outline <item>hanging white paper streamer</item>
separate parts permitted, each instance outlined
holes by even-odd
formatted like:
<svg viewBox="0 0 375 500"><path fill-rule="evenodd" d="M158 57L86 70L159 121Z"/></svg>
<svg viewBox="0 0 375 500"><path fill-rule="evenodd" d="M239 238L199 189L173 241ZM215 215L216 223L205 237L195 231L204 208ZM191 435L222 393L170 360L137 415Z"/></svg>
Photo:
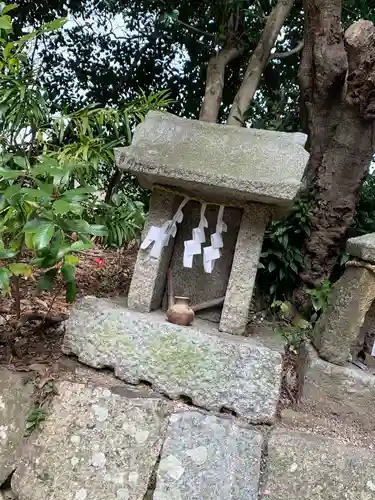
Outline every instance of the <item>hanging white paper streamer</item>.
<svg viewBox="0 0 375 500"><path fill-rule="evenodd" d="M193 256L201 254L201 244L198 242L194 240L189 240L184 242L183 266L188 268L192 268L193 262Z"/></svg>
<svg viewBox="0 0 375 500"><path fill-rule="evenodd" d="M223 248L224 244L223 242L222 233L227 231L227 226L223 220L224 206L220 206L216 226L216 232L211 235L211 246L204 248L204 269L206 273L211 273L214 268L215 261L220 258L221 254L219 249Z"/></svg>
<svg viewBox="0 0 375 500"><path fill-rule="evenodd" d="M219 208L218 216L217 221L216 228L216 232L220 233L225 232L227 232L227 226L225 222L223 220L224 208L225 208L222 204Z"/></svg>
<svg viewBox="0 0 375 500"><path fill-rule="evenodd" d="M222 236L222 232L226 232L227 230L227 226L223 219L224 210L224 206L220 206L216 225L216 232L211 235L211 245L215 248L223 248L224 245Z"/></svg>
<svg viewBox="0 0 375 500"><path fill-rule="evenodd" d="M205 232L205 228L209 227L208 226L208 222L205 216L206 206L207 208L207 203L202 203L201 205L200 216L200 220L198 226L198 227L192 229L192 239L200 243L205 243L206 239Z"/></svg>
<svg viewBox="0 0 375 500"><path fill-rule="evenodd" d="M142 243L140 248L144 250L148 249L152 245L150 252L150 256L154 258L159 259L161 255L163 248L168 245L171 237L175 238L177 231L177 223L181 223L183 219L183 214L182 210L189 200L189 198L185 198L180 204L175 214L172 219L165 222L162 227L151 226L148 232L146 237Z"/></svg>
<svg viewBox="0 0 375 500"><path fill-rule="evenodd" d="M203 259L204 269L206 273L210 273L213 271L214 267L215 260L219 259L221 255L219 249L214 248L211 246L203 248Z"/></svg>

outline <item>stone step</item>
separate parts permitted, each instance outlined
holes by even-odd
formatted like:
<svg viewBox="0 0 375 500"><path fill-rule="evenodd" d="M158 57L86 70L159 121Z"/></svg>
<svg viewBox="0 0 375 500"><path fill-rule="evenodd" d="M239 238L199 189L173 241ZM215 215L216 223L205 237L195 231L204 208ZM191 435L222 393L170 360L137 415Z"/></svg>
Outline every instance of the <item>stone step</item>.
<svg viewBox="0 0 375 500"><path fill-rule="evenodd" d="M89 387L81 384L64 381L58 384L58 395L54 398L50 412L40 432L34 432L27 447L23 451L22 457L12 480L12 488L20 500L142 500L148 488L148 484L160 452L168 421L169 404L158 398L124 398L103 387Z"/></svg>
<svg viewBox="0 0 375 500"><path fill-rule="evenodd" d="M186 409L175 410L173 403L154 396L141 397L139 392L125 391L124 395L119 395L118 386L103 387L68 381L57 382L58 393L52 401L47 418L39 430L35 430L22 450L11 464L12 470L16 468L11 482L13 492L0 490L0 497L10 494L18 500L260 500L375 500L375 455L372 449L344 444L337 439L284 428L275 429L270 433L263 427L254 428L228 416L219 417L201 411ZM19 403L16 390L14 402L7 391L6 409ZM18 429L11 439L17 439L23 435L20 418ZM3 382L0 401L6 401ZM0 379L9 376L0 372ZM0 447L0 457L5 449Z"/></svg>
<svg viewBox="0 0 375 500"><path fill-rule="evenodd" d="M0 369L0 487L16 467L24 442L25 427L27 416L33 406L33 384L25 382L19 373L13 373L5 369Z"/></svg>
<svg viewBox="0 0 375 500"><path fill-rule="evenodd" d="M153 500L216 500L220 499L233 500L258 500L258 490L263 439L262 433L253 429L241 427L233 422L233 419L226 419L193 411L185 411L172 414L163 447L161 459L157 472L157 482Z"/></svg>
<svg viewBox="0 0 375 500"><path fill-rule="evenodd" d="M375 453L371 450L340 443L338 440L313 434L301 433L283 429L272 432L268 445L268 453L266 479L262 489L261 500L323 500L370 500L375 499Z"/></svg>
<svg viewBox="0 0 375 500"><path fill-rule="evenodd" d="M271 350L250 339L216 332L214 324L197 320L193 327L184 327L168 323L162 313L140 313L132 311L107 300L87 297L77 303L66 325L66 333L62 350L67 354L75 354L80 361L95 368L112 368L118 378L133 384L145 381L151 383L156 390L172 398L187 397L197 406L214 411L229 410L255 424L274 423L281 384L282 358L279 353Z"/></svg>

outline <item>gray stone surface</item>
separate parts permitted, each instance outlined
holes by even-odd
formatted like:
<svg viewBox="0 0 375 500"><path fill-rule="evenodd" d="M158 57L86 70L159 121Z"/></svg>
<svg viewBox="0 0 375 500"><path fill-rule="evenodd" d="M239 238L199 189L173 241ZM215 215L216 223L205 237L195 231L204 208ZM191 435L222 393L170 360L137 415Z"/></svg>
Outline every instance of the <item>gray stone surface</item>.
<svg viewBox="0 0 375 500"><path fill-rule="evenodd" d="M374 410L375 406L375 378L373 374L361 370L353 365L337 366L319 358L315 350L309 345L307 352L300 407L302 411L310 412L317 415L338 415L342 421L352 424L358 424L368 431L375 431L375 426Z"/></svg>
<svg viewBox="0 0 375 500"><path fill-rule="evenodd" d="M147 312L159 308L161 305L165 288L168 267L173 249L173 239L164 249L160 259L150 258L148 250L139 250L128 296L128 304L131 309ZM150 206L143 235L145 237L151 225L161 226L168 220L172 218L178 206L178 197L170 193L158 190L152 193L150 202Z"/></svg>
<svg viewBox="0 0 375 500"><path fill-rule="evenodd" d="M204 321L207 332L199 326L199 321L193 327L184 327L168 323L163 314L155 313L143 314L120 307L111 302L91 297L87 297L78 302L66 324L66 333L63 346L64 352L76 354L79 360L93 367L112 367L119 378L135 384L142 380L152 383L155 388L173 398L183 395L190 397L197 406L217 411L224 407L234 410L239 415L254 423L271 423L274 419L279 395L282 361L280 354L264 347L260 347L249 339L244 339L225 334L214 334L213 325L209 329Z"/></svg>
<svg viewBox="0 0 375 500"><path fill-rule="evenodd" d="M189 297L194 305L195 304L225 296L230 273L242 214L240 209L226 208L224 212L224 220L227 224L229 230L223 234L224 246L221 257L215 263L214 271L210 274L205 273L203 267L203 255L194 256L193 268L183 268L184 241L192 238L192 229L198 226L201 206L198 202L190 201L184 209L184 219L180 225L176 236L171 265L175 295ZM206 216L209 226L206 230L206 243L210 245L210 236L215 230L219 207L214 205L207 205ZM219 323L222 306L214 311L203 311L197 317L209 318Z"/></svg>
<svg viewBox="0 0 375 500"><path fill-rule="evenodd" d="M227 289L220 322L219 330L234 334L243 335L246 329L258 265L262 247L265 230L272 213L271 209L268 205L254 204L250 204L245 207L242 218L237 240L229 282Z"/></svg>
<svg viewBox="0 0 375 500"><path fill-rule="evenodd" d="M24 434L27 415L33 406L33 384L29 383L25 384L21 375L0 368L0 486L15 469L24 441Z"/></svg>
<svg viewBox="0 0 375 500"><path fill-rule="evenodd" d="M51 411L41 431L32 436L30 443L23 456L21 464L12 478L12 488L21 500L142 500L147 490L148 482L160 451L168 420L166 403L159 399L127 399L114 394L107 388L93 387L62 381L58 386L59 395L54 398Z"/></svg>
<svg viewBox="0 0 375 500"><path fill-rule="evenodd" d="M177 117L170 114L152 111L148 113L146 119L136 128L131 147L116 149L116 163L121 168L135 173L144 185L165 184L180 188L204 198L210 197L224 201L225 197L239 203L252 201L285 206L290 205L300 186L300 182L309 156L302 146L297 143L301 139L287 133L255 129L250 129L219 125Z"/></svg>
<svg viewBox="0 0 375 500"><path fill-rule="evenodd" d="M375 263L375 233L368 234L353 238L351 238L347 241L346 248L347 253L351 254L351 255L361 259L368 262Z"/></svg>
<svg viewBox="0 0 375 500"><path fill-rule="evenodd" d="M170 418L170 424L168 428L157 473L157 482L153 500L258 500L258 492L261 456L263 439L262 434L256 430L243 428L235 424L232 419L225 419L210 415L206 415L195 411L174 413Z"/></svg>
<svg viewBox="0 0 375 500"><path fill-rule="evenodd" d="M369 500L375 499L375 456L372 450L345 445L331 438L315 435L290 431L277 430L272 433L268 446L267 480L263 487L262 500Z"/></svg>
<svg viewBox="0 0 375 500"><path fill-rule="evenodd" d="M311 335L311 338L321 357L326 360L339 365L343 365L349 359L351 349L357 338L364 321L366 314L375 298L375 274L366 268L350 266L346 268L345 273L333 287L329 299L329 303L326 309L316 324Z"/></svg>

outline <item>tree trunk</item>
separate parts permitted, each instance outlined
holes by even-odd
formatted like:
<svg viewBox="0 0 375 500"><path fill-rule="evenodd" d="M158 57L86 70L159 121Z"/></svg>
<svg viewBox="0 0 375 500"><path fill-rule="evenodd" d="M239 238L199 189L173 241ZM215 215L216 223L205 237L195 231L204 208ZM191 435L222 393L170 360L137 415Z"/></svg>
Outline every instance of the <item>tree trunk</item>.
<svg viewBox="0 0 375 500"><path fill-rule="evenodd" d="M271 51L274 45L282 27L294 4L294 0L278 0L278 2L267 18L267 21L259 42L251 58L245 73L243 81L235 97L227 122L228 125L245 126L246 115L259 84L261 76L269 60Z"/></svg>
<svg viewBox="0 0 375 500"><path fill-rule="evenodd" d="M329 278L337 260L341 243L353 221L357 201L362 181L367 173L374 152L375 88L375 26L369 21L358 21L349 28L344 36L341 25L341 0L305 0L305 45L299 74L301 91L302 113L309 138L310 157L305 174L305 183L312 205L310 216L310 236L305 245L305 272L301 275L302 283L295 295L296 306L303 307L306 297L304 287L316 287L325 279Z"/></svg>
<svg viewBox="0 0 375 500"><path fill-rule="evenodd" d="M227 48L224 47L219 53L211 57L208 63L206 83L204 99L201 107L199 119L208 122L217 122L221 104L224 85L225 70L227 65L233 60L240 56L243 50L237 47Z"/></svg>

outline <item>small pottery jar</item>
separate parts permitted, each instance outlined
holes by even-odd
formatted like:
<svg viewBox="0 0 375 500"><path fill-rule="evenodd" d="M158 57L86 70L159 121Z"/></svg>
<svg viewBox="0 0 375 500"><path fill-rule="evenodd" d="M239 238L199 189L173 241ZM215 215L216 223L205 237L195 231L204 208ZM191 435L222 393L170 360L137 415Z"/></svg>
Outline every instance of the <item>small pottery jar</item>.
<svg viewBox="0 0 375 500"><path fill-rule="evenodd" d="M190 306L190 299L186 297L174 297L174 303L167 311L167 319L169 322L183 326L187 326L191 325L195 318L195 314L193 310Z"/></svg>

